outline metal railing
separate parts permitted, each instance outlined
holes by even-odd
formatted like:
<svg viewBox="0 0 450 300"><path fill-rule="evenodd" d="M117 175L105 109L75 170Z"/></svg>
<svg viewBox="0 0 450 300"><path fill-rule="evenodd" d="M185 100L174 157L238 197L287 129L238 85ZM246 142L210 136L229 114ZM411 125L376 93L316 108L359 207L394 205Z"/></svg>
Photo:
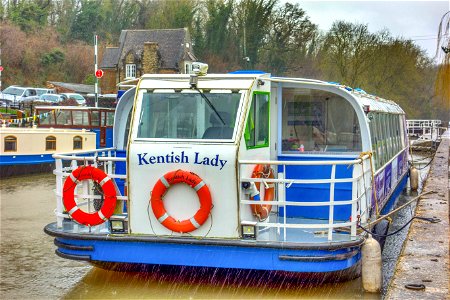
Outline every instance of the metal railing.
<svg viewBox="0 0 450 300"><path fill-rule="evenodd" d="M248 171L250 165L267 165L281 167L281 173L280 170L275 178L259 178L239 176L240 180L240 184L247 182L259 182L266 187L273 184L277 193L274 201L254 200L250 200L247 193L242 189L240 191L240 201L241 205L272 205L283 209L285 213L288 206L318 207L329 206L327 222L323 222L311 223L312 222L305 223L300 219L295 223L287 223L286 213L276 220L282 219L282 221L274 222L270 218L265 221L256 222L256 227L262 228L263 227L276 228L280 235L280 229L283 229L282 240L287 241L286 233L288 228L297 229L325 229L327 232L327 241L333 241L334 231L338 228L346 228L349 233L351 239L355 239L357 235L357 228L358 222L365 224L369 219L369 215L371 207L372 176L372 172L369 155L366 155L360 158L354 160L328 161L277 161L245 160L239 161L239 174L242 174L245 167ZM294 184L306 184L310 185L329 184L329 201L314 201L314 199L302 199L302 202L295 199L286 199L286 191ZM327 178L317 179L302 179L284 178L287 166L331 166L331 171ZM345 200L335 200L335 185L338 183L351 183L352 187L352 195L351 199ZM342 205L351 205L351 218L343 222L334 220L334 213L335 207ZM336 178L336 169L340 164L349 167L353 166L352 176L349 178ZM254 217L250 220L241 220L241 222L254 222Z"/></svg>
<svg viewBox="0 0 450 300"><path fill-rule="evenodd" d="M412 138L416 138L412 140L412 145L416 144L420 142L432 141L433 142L440 141L443 133L448 129L444 127L440 127L442 121L438 120L407 120L407 129L408 135Z"/></svg>
<svg viewBox="0 0 450 300"><path fill-rule="evenodd" d="M63 189L65 178L69 176L76 169L80 166L89 164L104 171L115 183L117 188L116 179L124 180L124 184L126 187L126 174L117 174L115 164L118 162L122 162L126 163L126 157L115 157L115 148L106 148L89 151L66 154L54 154L52 158L55 158L55 169L53 172L56 177L56 188L55 192L56 198L56 208L55 213L57 221L57 227L60 228L63 226L63 220L70 217L65 211L63 201ZM78 194L75 188L75 198L80 199L84 199L87 201L78 202L78 206L88 206L88 208L92 208L94 206L93 201L96 199L101 199L101 195L95 195L90 188L90 182L85 180L80 183L82 186L82 193ZM117 200L120 201L128 201L128 196L118 193Z"/></svg>

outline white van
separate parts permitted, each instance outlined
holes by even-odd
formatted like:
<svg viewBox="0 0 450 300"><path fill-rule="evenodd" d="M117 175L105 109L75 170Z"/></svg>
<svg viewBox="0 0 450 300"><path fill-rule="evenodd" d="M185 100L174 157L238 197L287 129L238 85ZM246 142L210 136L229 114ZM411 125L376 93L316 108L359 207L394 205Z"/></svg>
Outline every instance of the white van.
<svg viewBox="0 0 450 300"><path fill-rule="evenodd" d="M37 100L39 97L35 88L24 87L16 86L10 86L1 92L0 93L0 100L3 104L4 105L18 104L23 101L25 100L29 101L33 100Z"/></svg>

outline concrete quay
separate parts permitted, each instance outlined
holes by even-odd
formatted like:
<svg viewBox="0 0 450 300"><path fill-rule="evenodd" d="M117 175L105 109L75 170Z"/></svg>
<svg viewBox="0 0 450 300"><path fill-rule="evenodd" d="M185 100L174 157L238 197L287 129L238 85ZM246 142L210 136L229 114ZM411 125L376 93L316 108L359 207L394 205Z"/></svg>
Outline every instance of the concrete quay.
<svg viewBox="0 0 450 300"><path fill-rule="evenodd" d="M450 299L449 292L449 280L450 276L449 263L449 185L450 178L449 159L450 145L449 130L447 130L433 160L428 177L422 191L436 191L420 198L415 211L415 216L429 218L438 218L441 222L433 223L418 219L413 220L406 239L393 276L384 299Z"/></svg>

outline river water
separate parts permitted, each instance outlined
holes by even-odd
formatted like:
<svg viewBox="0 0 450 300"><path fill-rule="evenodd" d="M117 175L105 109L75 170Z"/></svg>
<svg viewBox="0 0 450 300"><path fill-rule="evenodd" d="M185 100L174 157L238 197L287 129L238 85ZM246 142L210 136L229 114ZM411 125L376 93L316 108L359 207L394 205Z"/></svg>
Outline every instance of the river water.
<svg viewBox="0 0 450 300"><path fill-rule="evenodd" d="M0 200L1 204L0 217L1 265L0 299L158 299L254 299L258 298L273 299L287 299L291 298L312 299L380 299L383 295L366 293L362 289L360 278L342 283L328 283L324 284L302 283L301 280L277 276L271 273L231 272L186 268L155 269L144 272L124 272L108 271L92 266L85 262L74 261L60 258L54 252L56 248L51 237L42 232L45 225L55 221L54 210L56 203L54 192L55 181L52 173L6 178L0 180ZM383 265L385 281L390 278L396 258L394 252L401 248L402 239L396 242L394 237L394 242L387 242L393 250L385 249L383 256L388 261ZM400 201L405 201L409 196L402 196Z"/></svg>

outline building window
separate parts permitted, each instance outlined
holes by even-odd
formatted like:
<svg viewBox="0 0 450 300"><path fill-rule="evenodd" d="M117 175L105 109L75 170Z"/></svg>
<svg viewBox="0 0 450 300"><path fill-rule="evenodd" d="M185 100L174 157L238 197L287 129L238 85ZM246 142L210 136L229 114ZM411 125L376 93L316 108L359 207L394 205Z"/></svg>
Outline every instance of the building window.
<svg viewBox="0 0 450 300"><path fill-rule="evenodd" d="M13 136L8 136L4 138L4 151L7 152L13 152L17 151L17 138Z"/></svg>
<svg viewBox="0 0 450 300"><path fill-rule="evenodd" d="M191 65L189 63L185 63L185 74L190 74L191 72Z"/></svg>
<svg viewBox="0 0 450 300"><path fill-rule="evenodd" d="M82 148L83 141L81 136L75 136L73 139L73 150L81 150Z"/></svg>
<svg viewBox="0 0 450 300"><path fill-rule="evenodd" d="M56 137L52 136L48 136L47 138L46 136L46 151L52 150L56 150Z"/></svg>
<svg viewBox="0 0 450 300"><path fill-rule="evenodd" d="M125 77L128 78L136 78L136 65L134 64L126 64L126 72Z"/></svg>

